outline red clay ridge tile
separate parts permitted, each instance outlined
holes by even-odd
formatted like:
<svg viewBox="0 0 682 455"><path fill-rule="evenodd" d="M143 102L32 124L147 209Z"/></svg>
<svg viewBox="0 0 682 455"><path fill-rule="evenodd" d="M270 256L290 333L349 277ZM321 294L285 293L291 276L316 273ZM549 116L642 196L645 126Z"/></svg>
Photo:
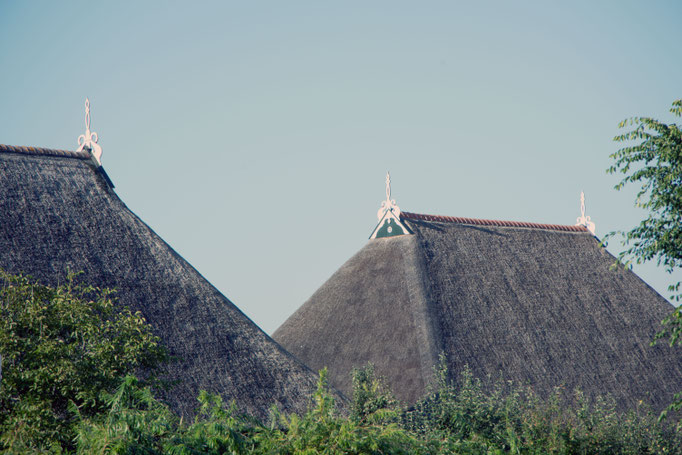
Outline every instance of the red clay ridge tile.
<svg viewBox="0 0 682 455"><path fill-rule="evenodd" d="M0 144L0 152L21 153L21 154L38 155L59 156L77 158L88 159L90 154L86 151L79 152L73 151L43 148L26 146L16 146Z"/></svg>
<svg viewBox="0 0 682 455"><path fill-rule="evenodd" d="M583 226L579 226L559 225L512 221L494 220L476 219L470 218L435 215L419 214L402 211L400 215L401 219L406 219L441 222L447 222L472 225L497 226L500 227L515 227L554 230L572 232L590 232Z"/></svg>

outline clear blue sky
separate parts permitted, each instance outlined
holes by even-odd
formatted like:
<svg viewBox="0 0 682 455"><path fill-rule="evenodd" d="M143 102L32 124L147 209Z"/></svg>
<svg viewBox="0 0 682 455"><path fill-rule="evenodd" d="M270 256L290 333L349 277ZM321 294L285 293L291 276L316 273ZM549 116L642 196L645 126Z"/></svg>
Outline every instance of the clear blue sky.
<svg viewBox="0 0 682 455"><path fill-rule="evenodd" d="M651 115L670 122L670 102L682 96L682 3L678 1L472 2L345 1L341 2L71 2L3 0L0 9L0 143L74 149L83 130L83 101L88 95L92 108L92 129L100 134L104 165L123 201L252 319L270 334L337 269L365 244L375 224L387 169L392 172L393 196L404 211L573 225L579 213L579 193L585 189L588 213L597 224L597 235L632 227L645 214L633 207L635 190L615 192L616 177L605 175L619 120L635 115ZM651 266L636 271L661 294L674 278Z"/></svg>

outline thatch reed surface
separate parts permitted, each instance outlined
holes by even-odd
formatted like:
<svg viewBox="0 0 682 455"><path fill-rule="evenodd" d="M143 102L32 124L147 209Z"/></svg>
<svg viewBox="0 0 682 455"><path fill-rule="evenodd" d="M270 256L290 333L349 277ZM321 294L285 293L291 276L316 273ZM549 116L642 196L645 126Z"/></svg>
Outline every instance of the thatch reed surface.
<svg viewBox="0 0 682 455"><path fill-rule="evenodd" d="M542 395L561 385L569 392L578 387L591 396L611 394L621 408L633 408L641 399L660 411L682 385L682 365L678 351L663 344L655 347L648 345L673 307L628 269L610 270L615 260L588 231L472 225L449 221L440 222L404 219L415 235L373 240L345 264L311 298L274 333L273 338L313 368L329 366L333 384L349 392L348 371L369 361L375 363L377 372L387 377L398 397L410 403L422 393L431 372L427 360L444 351L453 380L467 364L477 377L500 377L531 386ZM412 284L422 282L419 299L405 284L412 276ZM416 262L403 260L413 250Z"/></svg>
<svg viewBox="0 0 682 455"><path fill-rule="evenodd" d="M164 397L175 410L190 416L197 405L196 397L200 389L221 394L227 402L234 400L244 410L261 417L266 417L270 405L275 404L288 411L302 411L308 406L311 393L315 387L316 375L273 341L124 205L89 161L77 156L43 153L39 150L0 150L0 267L11 273L25 273L53 285L69 271L84 271L78 279L85 283L117 289L118 302L142 313L177 360L169 367L171 379L181 381Z"/></svg>
<svg viewBox="0 0 682 455"><path fill-rule="evenodd" d="M411 266L404 266L410 259L412 235L373 240L345 264L293 315L272 336L314 370L328 366L330 382L345 393L351 393L351 372L353 368L362 366L371 360L378 371L390 378L400 377L400 381L392 381L391 385L411 399L418 398L416 394L424 388L428 379L423 372L432 366L433 356L428 353L428 345L420 339L415 317L425 302L411 302L409 287L415 285L407 271L412 272ZM428 357L423 363L422 355ZM419 283L418 290L424 287Z"/></svg>

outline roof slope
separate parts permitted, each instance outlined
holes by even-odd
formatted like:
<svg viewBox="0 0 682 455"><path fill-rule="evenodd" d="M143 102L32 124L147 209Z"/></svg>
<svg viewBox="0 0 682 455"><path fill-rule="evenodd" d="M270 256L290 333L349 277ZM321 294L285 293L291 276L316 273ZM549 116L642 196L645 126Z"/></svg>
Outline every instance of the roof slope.
<svg viewBox="0 0 682 455"><path fill-rule="evenodd" d="M352 388L351 373L353 367L364 366L370 359L380 372L388 377L400 377L400 389L410 399L418 399L417 392L423 390L428 382L422 372L430 370L434 363L426 338L430 333L424 331L425 301L421 292L424 287L415 271L416 251L412 235L371 241L345 264L295 313L272 336L314 370L328 366L330 383L349 394Z"/></svg>
<svg viewBox="0 0 682 455"><path fill-rule="evenodd" d="M411 403L423 393L439 352L445 352L450 372L455 377L467 364L477 377L499 376L532 386L544 395L560 384L571 390L577 386L590 395L611 393L622 408L633 406L642 398L659 410L668 403L682 381L682 363L677 352L664 345L651 348L649 343L672 306L629 270L609 270L615 260L585 228L417 215L404 212L401 217L414 235L372 240L323 285L310 299L275 332L272 337L313 368L329 366L332 383L347 392L349 369L372 360L378 372L386 377L398 397Z"/></svg>
<svg viewBox="0 0 682 455"><path fill-rule="evenodd" d="M39 149L2 146L0 150L0 267L12 273L25 273L52 284L63 278L68 270L85 272L79 279L86 283L116 289L119 302L141 312L177 360L170 365L170 377L181 381L165 398L176 411L189 416L197 406L196 397L200 388L219 393L228 401L234 400L244 410L261 417L266 416L270 405L275 404L288 411L303 411L315 386L316 375L273 341L123 204L89 160L88 154Z"/></svg>

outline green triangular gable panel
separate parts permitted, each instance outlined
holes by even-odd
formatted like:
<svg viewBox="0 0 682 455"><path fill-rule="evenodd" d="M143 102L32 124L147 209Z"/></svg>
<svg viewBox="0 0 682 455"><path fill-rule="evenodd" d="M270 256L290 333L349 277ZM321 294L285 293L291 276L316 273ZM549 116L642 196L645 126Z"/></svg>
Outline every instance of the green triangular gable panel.
<svg viewBox="0 0 682 455"><path fill-rule="evenodd" d="M376 238L389 237L413 234L391 211L387 211L376 226L369 238L372 239Z"/></svg>
<svg viewBox="0 0 682 455"><path fill-rule="evenodd" d="M394 222L393 218L388 218L383 220L378 230L375 238L389 237L409 234L410 232L403 226L399 223Z"/></svg>

